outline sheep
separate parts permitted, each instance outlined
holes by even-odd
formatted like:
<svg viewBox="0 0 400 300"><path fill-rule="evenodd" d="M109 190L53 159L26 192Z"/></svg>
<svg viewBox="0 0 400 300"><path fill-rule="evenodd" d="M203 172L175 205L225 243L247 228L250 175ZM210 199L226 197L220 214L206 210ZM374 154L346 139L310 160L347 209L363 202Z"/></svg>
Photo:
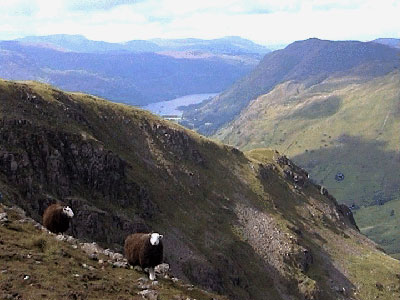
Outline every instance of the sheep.
<svg viewBox="0 0 400 300"><path fill-rule="evenodd" d="M72 210L69 206L65 206L60 204L53 204L46 208L43 214L43 225L50 231L57 234L60 233L64 233L69 227L70 220L73 218L74 214Z"/></svg>
<svg viewBox="0 0 400 300"><path fill-rule="evenodd" d="M157 233L136 233L130 235L125 239L124 252L129 264L134 265L139 265L143 269L148 267L149 273L149 279L154 281L155 277L154 267L162 263L163 259L163 245L161 240L164 236Z"/></svg>

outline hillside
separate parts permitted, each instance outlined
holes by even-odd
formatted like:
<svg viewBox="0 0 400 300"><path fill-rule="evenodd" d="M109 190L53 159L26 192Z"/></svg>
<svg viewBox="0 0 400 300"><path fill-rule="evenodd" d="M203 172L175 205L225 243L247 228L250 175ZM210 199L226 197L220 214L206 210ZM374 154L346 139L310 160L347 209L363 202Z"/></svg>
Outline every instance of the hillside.
<svg viewBox="0 0 400 300"><path fill-rule="evenodd" d="M60 200L70 205L76 214L69 235L88 241L96 241L102 246L120 250L124 237L133 231L155 230L164 234L165 261L170 264L174 276L233 299L272 299L276 300L313 299L393 299L400 296L400 263L379 250L375 244L359 233L347 206L339 205L333 197L308 180L305 172L275 151L264 149L243 153L234 148L216 143L182 127L160 119L144 111L120 104L116 104L88 95L63 92L47 85L37 83L0 81L0 189L5 203L18 205L36 220L50 203ZM1 246L10 244L1 234Z"/></svg>
<svg viewBox="0 0 400 300"><path fill-rule="evenodd" d="M0 204L0 231L1 235L0 252L1 263L0 294L0 299L120 299L157 299L164 300L175 299L184 300L201 299L205 300L225 298L199 290L189 284L182 282L176 278L171 279L168 274L159 274L156 282L151 284L144 273L125 267L125 263L120 258L120 254L105 250L92 243L83 243L68 236L57 236L49 233L38 224L25 216L24 212L19 209L6 207Z"/></svg>
<svg viewBox="0 0 400 300"><path fill-rule="evenodd" d="M35 80L52 84L60 88L71 91L85 92L108 98L113 101L137 105L144 105L165 100L170 100L180 96L202 93L217 93L226 88L250 71L259 60L254 58L243 59L236 57L216 55L198 56L194 59L182 57L175 57L166 54L125 52L88 53L67 52L44 45L30 45L12 41L10 42L0 42L0 77L13 80Z"/></svg>
<svg viewBox="0 0 400 300"><path fill-rule="evenodd" d="M330 78L310 87L303 84L290 81L277 86L269 93L259 97L250 104L235 121L220 131L215 137L227 143L246 150L261 147L270 147L288 154L294 161L307 170L316 181L329 189L339 202L358 207L383 204L396 199L400 199L399 168L393 167L399 163L400 138L397 133L400 125L399 119L400 73L396 71L384 76L365 81L354 77ZM355 216L358 222L362 223L361 229L376 241L381 243L389 253L400 253L398 243L399 227L391 228L391 238L384 241L381 234L371 234L373 228L382 222L391 221L385 217L356 212ZM339 181L335 178L338 171L344 174L344 180Z"/></svg>
<svg viewBox="0 0 400 300"><path fill-rule="evenodd" d="M320 83L328 77L354 76L364 79L372 78L384 75L392 71L400 65L399 54L398 50L373 42L366 43L353 41L331 41L315 39L295 42L283 49L268 53L255 69L248 75L210 101L193 107L184 114L185 121L184 125L188 125L201 133L214 134L217 130L236 118L240 113L254 99L269 92L278 84L290 81L300 82L307 87Z"/></svg>

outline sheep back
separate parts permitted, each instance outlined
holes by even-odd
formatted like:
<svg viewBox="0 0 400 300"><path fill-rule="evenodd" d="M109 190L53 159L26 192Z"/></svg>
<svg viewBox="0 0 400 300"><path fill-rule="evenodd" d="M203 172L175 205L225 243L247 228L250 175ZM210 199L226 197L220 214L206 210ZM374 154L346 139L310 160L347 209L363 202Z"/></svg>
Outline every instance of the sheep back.
<svg viewBox="0 0 400 300"><path fill-rule="evenodd" d="M43 214L43 225L50 231L54 233L62 233L68 230L69 226L70 219L65 215L62 212L63 206L59 204L53 204L46 208L46 209Z"/></svg>
<svg viewBox="0 0 400 300"><path fill-rule="evenodd" d="M150 233L136 233L128 236L125 241L124 250L125 255L128 261L132 265L138 265L143 268L155 267L157 265L162 263L163 257L163 246L161 240L158 245L151 245L150 240Z"/></svg>

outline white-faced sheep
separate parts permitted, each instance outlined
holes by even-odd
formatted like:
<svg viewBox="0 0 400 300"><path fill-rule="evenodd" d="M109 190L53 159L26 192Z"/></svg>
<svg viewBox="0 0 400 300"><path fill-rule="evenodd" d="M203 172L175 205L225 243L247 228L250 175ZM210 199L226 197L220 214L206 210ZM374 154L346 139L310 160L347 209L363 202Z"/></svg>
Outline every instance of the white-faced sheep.
<svg viewBox="0 0 400 300"><path fill-rule="evenodd" d="M157 233L136 233L130 235L125 239L124 252L126 257L128 261L131 265L138 265L144 269L148 268L149 272L149 276L150 280L154 280L155 276L154 267L162 263L163 259L163 245L161 240L164 236Z"/></svg>
<svg viewBox="0 0 400 300"><path fill-rule="evenodd" d="M43 225L50 231L57 234L59 233L63 233L68 230L70 221L74 215L73 211L69 206L65 206L60 204L53 204L46 208L43 214Z"/></svg>

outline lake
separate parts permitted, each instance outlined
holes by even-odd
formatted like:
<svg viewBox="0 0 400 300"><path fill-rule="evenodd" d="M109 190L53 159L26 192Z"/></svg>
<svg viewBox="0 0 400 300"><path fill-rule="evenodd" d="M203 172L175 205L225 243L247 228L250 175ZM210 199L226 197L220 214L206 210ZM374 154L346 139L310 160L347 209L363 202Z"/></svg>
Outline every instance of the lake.
<svg viewBox="0 0 400 300"><path fill-rule="evenodd" d="M188 105L201 103L203 101L218 95L218 93L208 93L206 94L193 94L184 96L177 98L171 100L153 103L143 107L145 109L150 111L155 114L160 115L173 115L182 116L182 111L177 109L178 107L183 106L188 106Z"/></svg>

